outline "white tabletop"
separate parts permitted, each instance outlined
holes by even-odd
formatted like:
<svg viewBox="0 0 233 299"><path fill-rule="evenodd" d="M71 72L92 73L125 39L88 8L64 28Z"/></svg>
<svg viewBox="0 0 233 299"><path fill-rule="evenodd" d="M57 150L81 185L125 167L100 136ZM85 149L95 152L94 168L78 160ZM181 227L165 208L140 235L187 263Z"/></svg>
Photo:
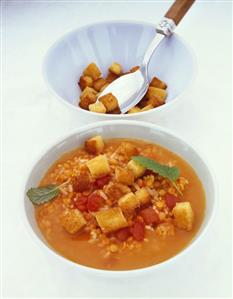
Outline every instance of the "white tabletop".
<svg viewBox="0 0 233 299"><path fill-rule="evenodd" d="M230 190L231 182L231 108L231 48L230 44L231 28L231 1L209 1L199 0L193 7L177 30L192 46L196 54L199 68L197 78L190 91L188 103L182 116L166 125L187 141L195 145L209 160L216 173L219 185L219 201L214 221L207 233L195 249L184 256L170 271L162 271L138 281L106 281L101 278L89 277L71 269L52 256L48 256L34 242L24 226L19 204L23 199L23 185L28 168L39 153L59 136L67 133L80 123L70 122L56 113L56 102L49 94L42 79L41 64L43 56L50 45L64 33L76 27L98 21L121 19L139 20L157 23L172 1L133 2L119 2L35 1L4 1L3 6L3 132L4 149L3 164L4 168L3 179L4 188L3 213L3 284L5 297L213 297L230 296L231 288L231 194Z"/></svg>

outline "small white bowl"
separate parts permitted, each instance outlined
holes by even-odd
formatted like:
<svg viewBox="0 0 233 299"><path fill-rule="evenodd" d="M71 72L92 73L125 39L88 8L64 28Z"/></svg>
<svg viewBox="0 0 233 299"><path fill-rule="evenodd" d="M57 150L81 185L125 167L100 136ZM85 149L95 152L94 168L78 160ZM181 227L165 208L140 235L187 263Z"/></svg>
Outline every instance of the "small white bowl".
<svg viewBox="0 0 233 299"><path fill-rule="evenodd" d="M139 274L146 274L151 271L155 271L165 267L172 267L174 261L181 258L189 251L194 248L194 244L199 243L203 234L209 224L213 214L216 198L215 184L212 173L207 163L194 148L186 143L182 140L163 128L152 124L138 121L118 120L113 121L106 121L87 125L77 129L67 136L58 140L37 159L31 170L26 182L24 192L24 201L22 201L23 212L23 216L26 225L34 239L37 241L40 247L48 252L48 258L53 254L59 257L61 262L71 265L75 269L84 271L88 273L100 275L106 275L109 277L130 277L134 277ZM61 256L52 249L46 242L37 226L34 214L34 207L26 196L26 191L33 186L37 186L50 165L58 159L63 154L73 149L83 145L84 141L88 138L99 133L105 138L133 138L146 140L150 142L155 143L167 148L173 152L179 155L189 163L196 172L204 187L206 195L206 208L205 217L200 229L195 237L187 248L172 258L162 263L146 268L134 270L122 271L114 271L100 270L80 265L73 262Z"/></svg>
<svg viewBox="0 0 233 299"><path fill-rule="evenodd" d="M102 71L104 76L107 74L108 67L115 61L123 65L124 70L128 70L132 67L141 64L146 49L156 33L154 24L138 22L120 21L112 21L106 22L98 23L79 28L67 34L57 41L48 51L43 64L43 75L48 87L52 92L68 109L76 112L75 118L87 122L116 119L134 119L150 121L159 123L159 119L166 118L168 110L176 104L192 81L196 71L196 62L192 51L185 41L176 34L174 34L168 39L164 40L152 56L149 67L149 76L151 79L155 75L168 84L168 95L166 104L151 110L135 114L116 115L108 114L98 114L81 109L78 105L80 90L77 82L85 67L91 62L96 62Z"/></svg>

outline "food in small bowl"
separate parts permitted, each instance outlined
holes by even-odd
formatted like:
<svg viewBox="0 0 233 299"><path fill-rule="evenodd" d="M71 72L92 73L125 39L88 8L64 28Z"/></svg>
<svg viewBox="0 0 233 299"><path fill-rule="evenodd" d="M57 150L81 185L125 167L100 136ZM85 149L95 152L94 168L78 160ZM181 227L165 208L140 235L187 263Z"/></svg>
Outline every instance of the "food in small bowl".
<svg viewBox="0 0 233 299"><path fill-rule="evenodd" d="M98 113L119 114L121 113L118 103L118 100L113 94L109 93L100 97L99 96L101 93L107 86L118 78L128 73L134 72L138 70L139 66L132 67L128 72L124 73L121 65L115 62L111 64L108 70L109 71L105 79L102 77L102 73L100 69L96 64L92 62L84 69L82 75L79 79L78 84L82 92L78 101L78 105L83 109ZM145 95L138 104L130 109L127 113L137 113L142 112L153 109L162 105L165 104L165 100L167 96L167 85L157 77L153 77L150 83L147 91ZM99 98L97 102L98 96Z"/></svg>
<svg viewBox="0 0 233 299"><path fill-rule="evenodd" d="M115 61L119 63L125 71L130 69L134 66L141 65L145 52L155 35L155 24L131 21L108 21L92 24L78 28L66 34L53 44L46 54L43 65L43 74L45 81L57 100L62 103L61 109L64 108L60 115L63 119L66 111L68 119L81 120L86 123L90 123L94 121L118 119L134 119L161 123L179 111L179 102L182 106L182 99L188 100L184 93L191 84L196 73L196 63L195 58L190 47L179 35L175 33L170 37L162 42L153 54L150 61L148 69L149 81L155 76L167 84L167 95L165 104L139 113L127 113L123 114L103 113L96 113L80 108L76 100L80 98L81 89L77 88L77 81L82 75L84 69L93 62L97 64L101 71L102 77L106 79L109 67Z"/></svg>
<svg viewBox="0 0 233 299"><path fill-rule="evenodd" d="M58 144L41 159L31 173L27 185L27 197L25 203L27 217L37 235L56 252L67 259L84 266L105 270L129 270L140 269L156 265L170 259L185 249L200 233L212 213L214 199L212 178L204 164L192 149L161 129L149 125L136 122L122 122L112 121L90 126L70 136ZM176 153L169 150L173 148L176 152L179 147L195 166L196 172L193 167ZM169 145L169 149L165 148L166 141Z"/></svg>

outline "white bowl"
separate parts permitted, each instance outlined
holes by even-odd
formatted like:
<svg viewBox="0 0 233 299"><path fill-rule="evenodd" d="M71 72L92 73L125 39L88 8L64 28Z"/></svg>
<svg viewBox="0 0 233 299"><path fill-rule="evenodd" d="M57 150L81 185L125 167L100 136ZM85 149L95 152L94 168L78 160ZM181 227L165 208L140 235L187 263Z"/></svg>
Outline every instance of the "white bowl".
<svg viewBox="0 0 233 299"><path fill-rule="evenodd" d="M135 22L112 21L108 22L98 23L79 28L67 34L57 41L49 50L45 58L43 65L43 72L44 78L49 88L57 98L71 110L76 112L75 117L87 122L91 122L99 120L124 119L137 119L157 122L162 118L166 117L167 111L177 103L183 93L190 84L195 74L196 66L194 56L189 46L176 34L165 40L153 54L149 67L149 75L151 79L155 75L167 83L168 87L168 95L166 104L152 110L136 114L122 115L99 114L83 110L77 105L80 93L80 90L77 82L82 73L83 69L91 62L96 62L105 76L108 68L113 61L120 62L123 66L124 70L128 70L133 66L141 64L146 49L156 33L154 24Z"/></svg>
<svg viewBox="0 0 233 299"><path fill-rule="evenodd" d="M162 267L172 267L173 262L182 257L187 252L192 249L196 243L200 241L201 237L209 224L212 217L216 199L215 185L212 174L206 162L198 153L195 149L182 140L161 127L149 123L134 121L118 120L106 121L88 125L76 130L69 135L57 141L44 152L36 161L30 172L25 185L23 207L25 224L29 229L34 239L37 240L40 247L48 251L50 258L52 253L61 258L61 262L72 265L76 270L83 270L88 273L96 273L99 275L105 274L109 277L115 276L120 277L125 275L140 274L160 269ZM58 159L63 154L83 144L85 140L96 134L100 134L105 138L134 138L146 140L160 145L167 148L173 152L179 155L188 162L193 168L202 182L206 193L206 211L204 220L199 231L187 248L174 257L162 263L146 268L134 270L122 271L114 271L100 270L79 265L61 256L50 248L37 226L34 214L34 207L26 196L26 191L33 186L37 186L50 165Z"/></svg>

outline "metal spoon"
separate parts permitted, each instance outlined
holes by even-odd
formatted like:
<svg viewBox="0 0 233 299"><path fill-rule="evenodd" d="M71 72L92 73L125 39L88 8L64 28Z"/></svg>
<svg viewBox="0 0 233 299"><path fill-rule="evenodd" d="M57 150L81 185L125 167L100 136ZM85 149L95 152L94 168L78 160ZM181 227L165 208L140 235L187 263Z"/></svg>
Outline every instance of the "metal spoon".
<svg viewBox="0 0 233 299"><path fill-rule="evenodd" d="M195 0L176 0L165 15L156 28L156 34L154 38L151 42L145 54L141 65L139 69L132 73L124 75L119 78L106 87L103 92L99 95L97 101L102 96L111 93L117 98L119 106L121 113L125 113L139 102L145 94L147 90L149 85L148 70L148 66L152 55L164 38L168 38L174 31L176 27L189 9L192 5Z"/></svg>

